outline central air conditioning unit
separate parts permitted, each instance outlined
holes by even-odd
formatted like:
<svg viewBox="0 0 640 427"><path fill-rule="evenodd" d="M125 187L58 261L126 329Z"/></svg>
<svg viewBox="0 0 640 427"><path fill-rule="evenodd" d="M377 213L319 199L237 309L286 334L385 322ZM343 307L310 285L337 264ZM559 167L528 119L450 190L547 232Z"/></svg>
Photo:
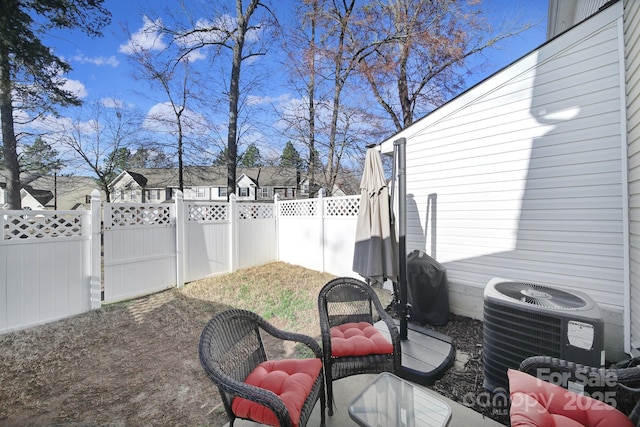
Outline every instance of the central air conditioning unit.
<svg viewBox="0 0 640 427"><path fill-rule="evenodd" d="M604 325L598 305L587 295L581 292L563 290L533 283L494 278L487 285L484 292L483 347L483 358L484 388L494 392L498 388L508 391L507 369L518 369L521 362L528 357L538 355L555 357L590 366L599 367L604 365Z"/></svg>

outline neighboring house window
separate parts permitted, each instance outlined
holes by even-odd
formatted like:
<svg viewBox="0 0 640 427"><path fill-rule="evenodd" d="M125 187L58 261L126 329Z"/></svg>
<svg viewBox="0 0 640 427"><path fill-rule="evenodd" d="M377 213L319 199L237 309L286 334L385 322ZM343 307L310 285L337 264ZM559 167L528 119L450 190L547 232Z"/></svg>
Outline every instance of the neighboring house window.
<svg viewBox="0 0 640 427"><path fill-rule="evenodd" d="M125 196L124 189L120 189L119 194L119 198L124 201Z"/></svg>
<svg viewBox="0 0 640 427"><path fill-rule="evenodd" d="M307 184L303 185L302 190L304 194L308 194L309 192L309 186L310 185Z"/></svg>
<svg viewBox="0 0 640 427"><path fill-rule="evenodd" d="M227 187L219 187L218 189L218 193L219 197L227 197Z"/></svg>
<svg viewBox="0 0 640 427"><path fill-rule="evenodd" d="M130 192L130 198L133 202L134 201L136 196L136 192L135 189L131 189Z"/></svg>
<svg viewBox="0 0 640 427"><path fill-rule="evenodd" d="M269 188L264 187L262 188L261 189L261 197L264 198L268 198L269 196Z"/></svg>
<svg viewBox="0 0 640 427"><path fill-rule="evenodd" d="M206 195L205 188L203 187L197 187L196 190L196 198L203 199L201 198L205 198L205 193Z"/></svg>
<svg viewBox="0 0 640 427"><path fill-rule="evenodd" d="M239 189L239 196L242 197L249 197L249 188L247 187L242 187L240 188Z"/></svg>

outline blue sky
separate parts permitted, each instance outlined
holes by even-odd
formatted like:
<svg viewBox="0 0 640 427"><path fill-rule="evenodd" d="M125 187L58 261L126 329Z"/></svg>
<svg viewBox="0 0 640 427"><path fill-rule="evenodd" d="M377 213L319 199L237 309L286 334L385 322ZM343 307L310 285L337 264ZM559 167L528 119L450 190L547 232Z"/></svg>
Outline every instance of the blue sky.
<svg viewBox="0 0 640 427"><path fill-rule="evenodd" d="M123 47L129 42L129 34L134 34L142 28L144 14L163 16L162 11L176 6L178 0L105 0L105 6L112 12L112 24L103 31L104 36L100 38L90 38L79 32L60 32L45 42L72 65L73 71L67 76L69 88L74 88L85 103L100 102L106 105L114 102L137 108L143 113L148 113L156 103L166 100L161 93L151 93L147 85L135 81L132 76L132 68ZM508 40L485 54L489 65L485 66L480 73L468 81L469 87L532 50L545 41L548 0L483 0L494 26L511 21L522 22L526 21L539 22L533 28ZM271 87L266 87L259 96L274 99L284 99L295 96L286 92L283 86L275 84ZM288 1L276 1L278 14L286 14L291 7ZM188 4L199 2L205 0L187 0ZM227 117L220 117L222 122Z"/></svg>

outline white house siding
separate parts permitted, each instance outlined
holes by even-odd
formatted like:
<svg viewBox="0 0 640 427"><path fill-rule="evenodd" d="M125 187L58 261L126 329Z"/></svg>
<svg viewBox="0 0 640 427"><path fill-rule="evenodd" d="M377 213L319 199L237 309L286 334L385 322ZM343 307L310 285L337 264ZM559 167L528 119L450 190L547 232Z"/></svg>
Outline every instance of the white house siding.
<svg viewBox="0 0 640 427"><path fill-rule="evenodd" d="M626 1L624 8L624 28L625 50L627 120L628 149L629 163L629 204L630 236L630 278L631 286L629 298L630 342L624 343L632 349L640 348L640 70L640 2L634 1Z"/></svg>
<svg viewBox="0 0 640 427"><path fill-rule="evenodd" d="M407 138L407 251L422 249L444 264L448 271L451 311L482 317L482 289L493 276L519 279L585 291L603 307L614 312L607 320L617 324L615 334L622 343L622 308L624 304L624 269L621 117L618 19L622 8L611 7L543 46L432 113L383 144L383 151L388 152L393 141L400 137Z"/></svg>
<svg viewBox="0 0 640 427"><path fill-rule="evenodd" d="M548 15L549 17L547 29L547 38L549 39L570 28L595 13L610 0L550 0L549 3Z"/></svg>

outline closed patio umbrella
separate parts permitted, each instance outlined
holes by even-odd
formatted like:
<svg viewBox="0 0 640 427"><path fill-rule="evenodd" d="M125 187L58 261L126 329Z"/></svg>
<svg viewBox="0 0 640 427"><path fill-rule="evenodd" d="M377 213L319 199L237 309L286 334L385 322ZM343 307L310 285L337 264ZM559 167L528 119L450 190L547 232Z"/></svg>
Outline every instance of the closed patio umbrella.
<svg viewBox="0 0 640 427"><path fill-rule="evenodd" d="M366 153L365 163L360 186L361 194L357 224L353 263L353 270L363 277L375 282L383 283L387 279L397 282L398 269L397 264L397 246L392 219L388 186L385 178L379 151L373 148L369 148Z"/></svg>

